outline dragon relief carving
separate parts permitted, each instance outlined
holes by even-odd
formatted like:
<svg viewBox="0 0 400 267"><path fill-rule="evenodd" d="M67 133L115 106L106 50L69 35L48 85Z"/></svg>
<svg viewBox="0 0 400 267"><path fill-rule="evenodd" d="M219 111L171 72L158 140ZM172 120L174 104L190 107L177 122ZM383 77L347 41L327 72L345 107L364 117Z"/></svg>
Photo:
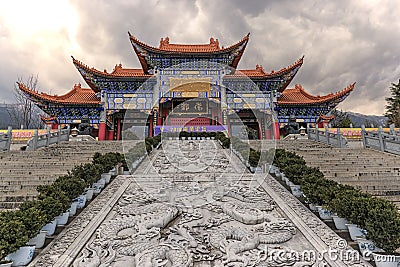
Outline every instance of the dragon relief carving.
<svg viewBox="0 0 400 267"><path fill-rule="evenodd" d="M217 149L215 154L211 153L216 147L212 141L207 141L200 144L184 141L177 152L175 147L166 143L163 151L157 153L152 162L153 168L144 176L129 178L131 183L74 263L74 267L136 266L155 267L230 266L240 267L251 266L292 266L299 263L291 257L272 259L267 255L269 248L284 247L296 234L296 229L290 220L282 217L282 211L276 208L276 204L263 189L251 185L251 180L237 180L235 174L217 175L234 169L228 167L231 163L226 154ZM197 165L193 172L186 171L194 159L203 164ZM199 156L192 159L193 153ZM199 167L201 172L195 172Z"/></svg>
<svg viewBox="0 0 400 267"><path fill-rule="evenodd" d="M268 245L282 244L290 240L296 233L296 229L289 220L282 218L277 218L273 212L275 207L271 198L263 192L249 188L243 183L239 183L229 190L222 193L216 190L208 192L213 201L201 207L188 209L159 202L134 186L128 189L114 209L115 215L111 217L100 226L93 241L87 244L80 256L74 263L74 267L137 266L153 267L158 266L195 266L201 262L211 262L216 266L256 266L269 260L263 254ZM289 266L294 264L290 258L283 264ZM267 266L284 266L274 265L271 261Z"/></svg>

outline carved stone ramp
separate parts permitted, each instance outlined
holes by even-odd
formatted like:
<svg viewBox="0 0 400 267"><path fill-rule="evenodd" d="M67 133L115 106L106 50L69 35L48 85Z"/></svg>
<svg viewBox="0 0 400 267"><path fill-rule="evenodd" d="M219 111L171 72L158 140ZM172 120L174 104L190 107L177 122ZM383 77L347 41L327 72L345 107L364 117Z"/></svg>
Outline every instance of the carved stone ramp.
<svg viewBox="0 0 400 267"><path fill-rule="evenodd" d="M175 156L168 159L169 150L158 150L151 159L146 159L132 176L119 176L32 262L30 266L163 266L342 266L371 266L362 260L357 260L360 256L274 179L266 174L234 173L235 168L225 168L232 163L237 164L237 159L231 160L235 156L230 153L215 151L214 161L205 167L200 164L203 172L188 172L193 170L191 162ZM208 149L213 145L206 144L202 155L192 158L192 153L196 153L196 147L188 149L184 145L181 154L188 158L198 160L212 156ZM225 167L220 164L229 161Z"/></svg>

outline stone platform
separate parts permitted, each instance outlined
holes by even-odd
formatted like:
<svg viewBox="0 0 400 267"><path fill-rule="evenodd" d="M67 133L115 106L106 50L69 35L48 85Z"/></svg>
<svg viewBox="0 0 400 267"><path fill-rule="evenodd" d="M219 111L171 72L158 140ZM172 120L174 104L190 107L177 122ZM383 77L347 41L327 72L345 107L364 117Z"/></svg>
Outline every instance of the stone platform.
<svg viewBox="0 0 400 267"><path fill-rule="evenodd" d="M345 241L321 221L272 177L265 174L254 175L248 172L239 159L228 150L223 150L215 141L164 141L163 146L144 161L132 175L118 176L41 254L28 266L163 266L167 267L202 266L371 266L358 258L358 252L349 247Z"/></svg>

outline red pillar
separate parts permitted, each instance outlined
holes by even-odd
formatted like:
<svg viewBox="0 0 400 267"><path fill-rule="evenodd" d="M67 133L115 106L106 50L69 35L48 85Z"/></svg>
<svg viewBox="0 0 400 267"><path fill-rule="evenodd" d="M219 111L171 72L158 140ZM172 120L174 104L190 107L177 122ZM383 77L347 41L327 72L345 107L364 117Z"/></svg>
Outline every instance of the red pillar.
<svg viewBox="0 0 400 267"><path fill-rule="evenodd" d="M262 138L263 140L262 129L262 124L258 119L258 131L260 141Z"/></svg>
<svg viewBox="0 0 400 267"><path fill-rule="evenodd" d="M153 130L153 126L154 120L152 116L151 116L149 120L150 121L149 125L150 123L149 132L149 136L152 137L153 137L154 132Z"/></svg>
<svg viewBox="0 0 400 267"><path fill-rule="evenodd" d="M163 121L162 123L162 117L165 116L166 118L165 112L166 114L165 109L166 108L160 108L159 113L158 111L156 120L157 126L158 126L162 125ZM153 117L153 119L152 122L154 119Z"/></svg>
<svg viewBox="0 0 400 267"><path fill-rule="evenodd" d="M274 127L274 138L277 140L281 139L280 138L280 130L279 123L277 120L276 123L275 121L273 125Z"/></svg>
<svg viewBox="0 0 400 267"><path fill-rule="evenodd" d="M121 120L119 117L117 120L117 139L115 140L120 140L121 138Z"/></svg>
<svg viewBox="0 0 400 267"><path fill-rule="evenodd" d="M271 135L271 131L273 130L269 129L265 129L266 140L267 139L272 139Z"/></svg>
<svg viewBox="0 0 400 267"><path fill-rule="evenodd" d="M98 135L98 139L99 141L106 140L106 122L100 122L99 127Z"/></svg>
<svg viewBox="0 0 400 267"><path fill-rule="evenodd" d="M107 136L108 134L107 139L108 140L114 140L114 130L110 130L108 131L107 132Z"/></svg>
<svg viewBox="0 0 400 267"><path fill-rule="evenodd" d="M212 121L212 125L217 125L217 121L215 121L215 117L218 116L218 112L217 107L213 107L211 111Z"/></svg>

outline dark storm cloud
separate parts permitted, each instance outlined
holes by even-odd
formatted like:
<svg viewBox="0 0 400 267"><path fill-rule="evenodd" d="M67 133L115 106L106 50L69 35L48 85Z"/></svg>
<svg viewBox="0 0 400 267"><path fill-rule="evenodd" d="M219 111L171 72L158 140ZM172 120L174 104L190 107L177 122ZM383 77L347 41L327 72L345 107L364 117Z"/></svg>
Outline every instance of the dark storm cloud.
<svg viewBox="0 0 400 267"><path fill-rule="evenodd" d="M262 64L266 71L277 70L291 64L305 54L304 64L291 86L298 82L311 93L321 95L340 90L352 83L357 82L355 90L345 102L340 105L343 109L367 113L381 114L384 110L385 101L390 83L398 81L400 69L399 32L400 20L396 12L399 6L396 1L274 1L255 0L211 1L202 0L194 1L108 1L104 0L88 1L73 0L69 2L77 16L76 30L72 33L66 29L38 34L34 40L14 39L11 25L0 21L0 56L2 60L0 67L0 99L10 100L10 90L17 76L39 73L40 84L44 90L59 94L67 91L76 82L83 81L71 62L70 55L101 70L106 69L110 71L120 61L125 67L140 67L128 38L128 31L144 42L154 46L158 46L160 38L168 35L172 43L207 43L211 36L219 39L221 45L227 46L239 40L251 31L250 41L238 68L254 68L256 64Z"/></svg>

